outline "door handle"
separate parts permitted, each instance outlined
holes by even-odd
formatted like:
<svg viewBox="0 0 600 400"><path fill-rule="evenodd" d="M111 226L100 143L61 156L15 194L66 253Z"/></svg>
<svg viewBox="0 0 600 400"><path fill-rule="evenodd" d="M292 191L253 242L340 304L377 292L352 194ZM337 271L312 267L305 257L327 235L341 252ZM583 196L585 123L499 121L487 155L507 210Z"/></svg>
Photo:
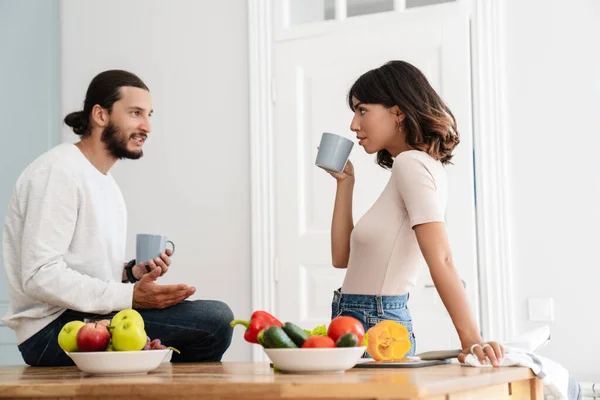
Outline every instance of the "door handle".
<svg viewBox="0 0 600 400"><path fill-rule="evenodd" d="M435 288L435 285L433 284L427 284L423 287L428 288ZM466 289L466 282L462 279L461 278L461 282L464 288Z"/></svg>

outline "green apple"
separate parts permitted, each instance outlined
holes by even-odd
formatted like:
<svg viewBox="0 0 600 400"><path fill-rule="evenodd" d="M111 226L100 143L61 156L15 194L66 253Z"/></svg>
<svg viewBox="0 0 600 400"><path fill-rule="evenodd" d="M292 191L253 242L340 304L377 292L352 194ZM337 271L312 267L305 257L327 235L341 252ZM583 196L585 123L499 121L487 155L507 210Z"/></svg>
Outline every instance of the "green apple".
<svg viewBox="0 0 600 400"><path fill-rule="evenodd" d="M58 343L61 348L62 349L67 352L73 352L78 351L77 340L77 336L79 329L85 325L83 321L71 321L65 324L59 333L58 338Z"/></svg>
<svg viewBox="0 0 600 400"><path fill-rule="evenodd" d="M141 315L136 310L132 309L126 309L118 312L112 319L110 325L114 327L114 326L118 325L121 321L128 320L133 320L138 321L141 325L142 329L145 327L143 319Z"/></svg>
<svg viewBox="0 0 600 400"><path fill-rule="evenodd" d="M136 351L141 350L146 346L147 336L143 326L139 321L131 319L124 319L116 325L112 325L112 346L115 351Z"/></svg>

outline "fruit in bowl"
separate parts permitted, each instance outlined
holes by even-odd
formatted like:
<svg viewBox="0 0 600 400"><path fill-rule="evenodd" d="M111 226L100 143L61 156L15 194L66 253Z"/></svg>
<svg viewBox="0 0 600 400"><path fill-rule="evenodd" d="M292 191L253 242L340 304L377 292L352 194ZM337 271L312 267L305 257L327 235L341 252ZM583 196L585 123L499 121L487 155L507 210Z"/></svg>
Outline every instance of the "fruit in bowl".
<svg viewBox="0 0 600 400"><path fill-rule="evenodd" d="M108 329L105 325L98 323L87 323L80 328L77 334L77 347L78 351L87 352L104 351L108 345L111 339L111 335Z"/></svg>
<svg viewBox="0 0 600 400"><path fill-rule="evenodd" d="M136 351L144 349L148 338L142 324L135 320L123 320L114 325L111 322L112 332L112 346L115 351Z"/></svg>
<svg viewBox="0 0 600 400"><path fill-rule="evenodd" d="M323 373L342 372L355 366L364 353L365 347L362 346L358 347L311 348L288 348L284 349L276 348L265 348L264 351L269 358L278 369L285 372L316 373Z"/></svg>
<svg viewBox="0 0 600 400"><path fill-rule="evenodd" d="M71 321L65 324L59 333L58 337L58 341L59 345L63 350L67 352L71 352L78 351L77 340L77 336L79 329L85 325L85 323L81 321Z"/></svg>
<svg viewBox="0 0 600 400"><path fill-rule="evenodd" d="M160 364L170 358L172 350L168 349L144 351L114 351L92 352L70 352L66 353L74 362L80 371L88 374L99 375L144 374L156 369Z"/></svg>
<svg viewBox="0 0 600 400"><path fill-rule="evenodd" d="M85 323L81 321L71 321L64 325L58 336L58 344L75 363L80 370L92 374L131 374L146 373L156 368L161 362L170 360L171 353L178 350L164 345L158 337L153 340L146 335L145 326L142 316L136 311L132 309L119 311L111 320L104 320Z"/></svg>
<svg viewBox="0 0 600 400"><path fill-rule="evenodd" d="M340 316L332 320L327 330L327 336L333 339L333 341L337 343L338 340L343 336L350 333L355 335L358 340L357 346L361 346L363 344L363 340L365 333L364 328L361 322L356 319L352 317L346 316Z"/></svg>
<svg viewBox="0 0 600 400"><path fill-rule="evenodd" d="M64 325L58 336L58 343L62 350L68 353L81 352L119 352L147 350L164 350L171 349L178 352L178 350L165 346L158 337L153 340L146 335L143 317L136 311L132 309L119 311L111 320L103 320L85 323L81 321L71 321Z"/></svg>
<svg viewBox="0 0 600 400"><path fill-rule="evenodd" d="M288 372L316 373L321 372L341 372L353 367L364 354L366 347L362 346L365 333L361 322L351 317L339 317L334 319L328 329L324 326L315 328L312 332L305 330L290 322L282 323L269 314L262 311L255 311L250 323L244 323L246 327L245 338L249 343L257 343L262 346L265 352L278 370ZM234 320L232 326L242 324L240 320ZM253 318L257 316L262 316L262 318Z"/></svg>
<svg viewBox="0 0 600 400"><path fill-rule="evenodd" d="M120 310L110 321L110 325L115 326L121 322L128 321L132 321L136 322L141 325L142 329L145 328L143 317L136 310L132 309Z"/></svg>
<svg viewBox="0 0 600 400"><path fill-rule="evenodd" d="M338 317L331 322L326 335L310 335L292 323L286 322L281 328L273 326L266 329L258 335L259 343L263 345L265 352L277 369L286 372L319 373L332 372L342 372L353 367L365 352L365 347L361 345L364 335L364 329L361 323L352 317ZM290 338L295 346L290 346L286 338Z"/></svg>

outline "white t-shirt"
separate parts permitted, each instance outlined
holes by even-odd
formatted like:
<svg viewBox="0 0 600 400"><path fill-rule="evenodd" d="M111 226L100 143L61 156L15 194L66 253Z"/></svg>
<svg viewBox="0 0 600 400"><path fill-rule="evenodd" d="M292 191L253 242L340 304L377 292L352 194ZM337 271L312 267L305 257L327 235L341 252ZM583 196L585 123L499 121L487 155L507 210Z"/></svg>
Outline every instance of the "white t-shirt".
<svg viewBox="0 0 600 400"><path fill-rule="evenodd" d="M8 282L10 305L4 323L16 331L19 344L31 337L58 317L67 309L101 314L132 307L133 285L121 283L125 254L127 216L123 196L112 176L98 171L73 144L61 144L42 155L30 164L18 179L8 209L3 232L3 260Z"/></svg>
<svg viewBox="0 0 600 400"><path fill-rule="evenodd" d="M394 160L390 179L379 198L357 223L351 234L350 255L346 274L341 293L375 295L400 295L408 293L415 286L419 271L425 262L419 247L413 227L423 223L443 221L447 202L447 178L443 165L423 151L412 150L400 153Z"/></svg>

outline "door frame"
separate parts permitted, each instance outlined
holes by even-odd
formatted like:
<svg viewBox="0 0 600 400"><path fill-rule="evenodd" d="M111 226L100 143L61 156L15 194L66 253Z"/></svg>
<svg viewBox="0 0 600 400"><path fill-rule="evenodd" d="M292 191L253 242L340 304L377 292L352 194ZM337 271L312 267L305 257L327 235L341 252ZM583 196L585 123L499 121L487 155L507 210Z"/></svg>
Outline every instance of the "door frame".
<svg viewBox="0 0 600 400"><path fill-rule="evenodd" d="M508 164L508 150L505 113L504 0L457 0L469 11L471 23L471 61L473 100L473 133L475 169L476 218L481 332L485 340L503 341L511 339L514 333L512 294L512 265ZM273 0L247 0L248 12L250 145L252 310L275 311L278 270L274 239L275 211L273 164L273 106L275 99L275 89L272 68L274 36L272 14ZM253 361L265 360L264 354L258 346L253 346ZM345 0L336 0L338 8L345 9ZM306 36L307 29L301 29L298 36ZM308 31L315 31L313 25ZM345 19L343 13L338 18Z"/></svg>

